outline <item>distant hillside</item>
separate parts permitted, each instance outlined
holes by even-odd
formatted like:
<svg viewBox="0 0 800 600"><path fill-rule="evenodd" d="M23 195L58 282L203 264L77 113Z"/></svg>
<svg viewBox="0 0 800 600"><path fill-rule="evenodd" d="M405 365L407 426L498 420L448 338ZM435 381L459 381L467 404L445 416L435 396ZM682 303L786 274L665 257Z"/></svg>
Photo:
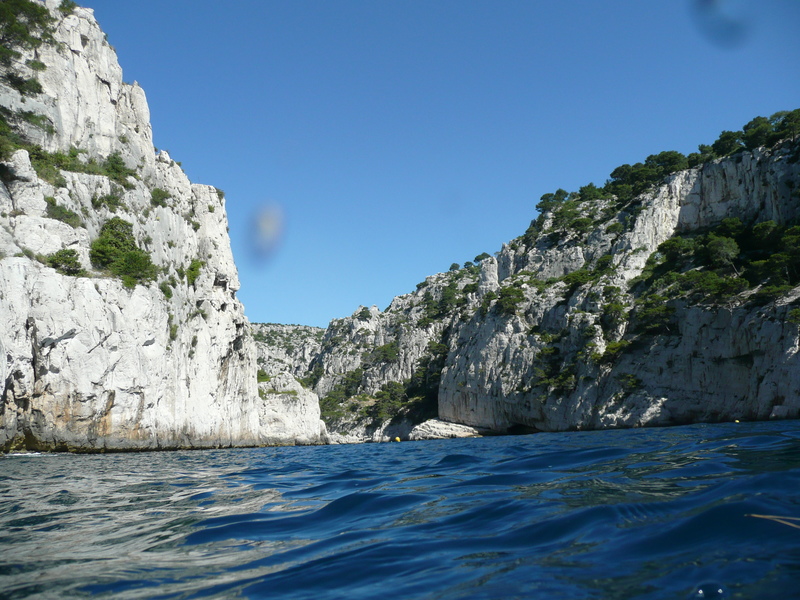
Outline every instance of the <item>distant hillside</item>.
<svg viewBox="0 0 800 600"><path fill-rule="evenodd" d="M605 428L741 419L792 418L800 416L800 366L797 354L800 311L800 109L750 121L741 131L721 133L719 139L687 157L673 150L649 156L644 162L616 168L602 187L590 183L571 193L561 190L543 195L536 208L541 212L524 233L492 256L486 254L422 281L412 293L395 298L385 311L360 307L351 317L332 321L303 381L320 395L323 416L331 432L372 440L390 430L407 431L416 423L432 416L497 432Z"/></svg>

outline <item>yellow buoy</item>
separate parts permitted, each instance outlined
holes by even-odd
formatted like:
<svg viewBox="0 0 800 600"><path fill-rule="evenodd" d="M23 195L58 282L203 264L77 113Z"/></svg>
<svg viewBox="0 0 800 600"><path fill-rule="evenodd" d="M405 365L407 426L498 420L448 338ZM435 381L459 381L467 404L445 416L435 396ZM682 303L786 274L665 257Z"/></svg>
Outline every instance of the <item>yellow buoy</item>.
<svg viewBox="0 0 800 600"><path fill-rule="evenodd" d="M394 440L395 442L399 442L401 441L399 437L395 437Z"/></svg>

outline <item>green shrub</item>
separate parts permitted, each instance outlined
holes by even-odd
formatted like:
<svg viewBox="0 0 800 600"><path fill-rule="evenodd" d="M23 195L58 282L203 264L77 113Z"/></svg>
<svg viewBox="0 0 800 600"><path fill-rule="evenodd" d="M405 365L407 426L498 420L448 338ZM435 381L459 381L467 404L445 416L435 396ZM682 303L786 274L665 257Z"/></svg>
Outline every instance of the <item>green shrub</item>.
<svg viewBox="0 0 800 600"><path fill-rule="evenodd" d="M568 274L561 278L567 285L570 290L570 292L587 283L588 283L594 279L594 274L586 268L582 268Z"/></svg>
<svg viewBox="0 0 800 600"><path fill-rule="evenodd" d="M615 300L608 303L603 306L600 322L605 333L613 330L620 326L624 322L626 314L626 306L615 299Z"/></svg>
<svg viewBox="0 0 800 600"><path fill-rule="evenodd" d="M552 210L553 220L553 227L557 229L565 228L579 218L580 214L578 202L574 200L567 200Z"/></svg>
<svg viewBox="0 0 800 600"><path fill-rule="evenodd" d="M487 291L483 298L482 302L479 308L479 312L481 317L485 317L493 301L497 298L497 294L493 291L489 290L491 291Z"/></svg>
<svg viewBox="0 0 800 600"><path fill-rule="evenodd" d="M619 222L616 222L609 225L606 229L606 233L613 234L619 234L623 232L624 228L623 224Z"/></svg>
<svg viewBox="0 0 800 600"><path fill-rule="evenodd" d="M160 188L154 188L151 192L151 205L153 206L166 207L166 200L170 198L169 193L164 190Z"/></svg>
<svg viewBox="0 0 800 600"><path fill-rule="evenodd" d="M613 170L608 181L604 187L605 194L614 194L620 202L628 202L652 186L660 182L670 174L689 167L688 158L676 151L666 151L658 154L648 156L643 163L637 163L633 165L627 164L622 165Z"/></svg>
<svg viewBox="0 0 800 600"><path fill-rule="evenodd" d="M616 359L631 343L630 341L622 340L608 343L605 351L600 358L600 362L610 363L615 361Z"/></svg>
<svg viewBox="0 0 800 600"><path fill-rule="evenodd" d="M758 289L750 298L752 302L758 305L763 305L773 301L776 299L792 290L794 286L788 285L765 285Z"/></svg>
<svg viewBox="0 0 800 600"><path fill-rule="evenodd" d="M14 59L22 56L16 48L29 49L37 48L42 42L51 38L53 19L45 6L28 0L3 0L0 16L0 64L10 65Z"/></svg>
<svg viewBox="0 0 800 600"><path fill-rule="evenodd" d="M363 376L363 368L358 368L346 373L339 382L335 385L324 399L320 401L320 406L323 420L329 417L331 412L336 410L343 402L357 393L361 385L361 381Z"/></svg>
<svg viewBox="0 0 800 600"><path fill-rule="evenodd" d="M675 236L663 242L658 246L658 250L664 257L669 266L673 267L682 265L693 257L697 249L697 245L694 238L680 236Z"/></svg>
<svg viewBox="0 0 800 600"><path fill-rule="evenodd" d="M590 183L586 185L579 188L578 194L580 200L585 202L604 198L607 194L603 190L602 188L598 188L594 183Z"/></svg>
<svg viewBox="0 0 800 600"><path fill-rule="evenodd" d="M565 201L568 196L568 194L566 190L560 188L554 193L547 193L541 196L539 203L536 204L535 209L541 213L551 211Z"/></svg>
<svg viewBox="0 0 800 600"><path fill-rule="evenodd" d="M8 84L19 92L23 96L31 96L43 93L43 89L40 83L35 77L29 78L22 77L12 72L7 74L5 78Z"/></svg>
<svg viewBox="0 0 800 600"><path fill-rule="evenodd" d="M508 316L516 314L517 307L525 298L523 290L517 287L512 286L502 287L499 293L497 301L497 306L498 312L502 315L508 315Z"/></svg>
<svg viewBox="0 0 800 600"><path fill-rule="evenodd" d="M391 419L399 413L405 403L408 399L404 385L398 382L386 382L375 395L376 402L369 409L368 414L375 421L383 422Z"/></svg>
<svg viewBox="0 0 800 600"><path fill-rule="evenodd" d="M259 368L257 372L257 382L261 383L262 382L268 382L272 379L271 378L263 369Z"/></svg>
<svg viewBox="0 0 800 600"><path fill-rule="evenodd" d="M584 234L590 232L594 224L593 220L589 218L585 217L581 217L576 219L569 223L568 228L569 229L576 232L580 234Z"/></svg>
<svg viewBox="0 0 800 600"><path fill-rule="evenodd" d="M661 333L668 332L670 322L675 311L674 307L667 304L668 297L654 294L647 297L636 310L636 317L637 329L649 333Z"/></svg>
<svg viewBox="0 0 800 600"><path fill-rule="evenodd" d="M114 217L104 223L97 239L92 242L90 250L90 260L95 267L108 270L115 275L121 277L126 287L133 287L137 284L154 279L157 271L148 254L137 247L133 233L132 224L118 217Z"/></svg>
<svg viewBox="0 0 800 600"><path fill-rule="evenodd" d="M128 177L136 177L136 171L132 169L127 168L119 152L115 152L107 157L103 165L103 174L119 184L126 188L131 188L132 184L128 181Z"/></svg>
<svg viewBox="0 0 800 600"><path fill-rule="evenodd" d="M45 199L47 204L46 213L47 217L61 221L75 228L81 227L83 224L82 220L79 215L70 209L57 204L55 199L52 197L46 197Z"/></svg>
<svg viewBox="0 0 800 600"><path fill-rule="evenodd" d="M701 165L715 158L715 156L712 147L701 143L698 147L698 152L690 153L687 157L687 163L689 168L693 168Z"/></svg>
<svg viewBox="0 0 800 600"><path fill-rule="evenodd" d="M394 341L377 347L370 353L369 358L370 362L383 363L389 363L399 361L399 345L397 341Z"/></svg>
<svg viewBox="0 0 800 600"><path fill-rule="evenodd" d="M92 207L98 210L103 207L106 207L110 212L114 213L121 208L125 208L125 205L118 194L112 192L108 194L98 197L92 199Z"/></svg>
<svg viewBox="0 0 800 600"><path fill-rule="evenodd" d="M194 285L195 281L196 281L200 274L201 268L205 265L204 261L197 259L193 259L190 264L185 273L187 281L189 285Z"/></svg>
<svg viewBox="0 0 800 600"><path fill-rule="evenodd" d="M70 0L62 0L61 4L59 5L58 9L62 14L67 15L71 14L78 6L74 1Z"/></svg>
<svg viewBox="0 0 800 600"><path fill-rule="evenodd" d="M713 271L691 271L675 277L681 289L692 295L699 296L703 298L708 297L715 299L724 299L742 292L748 288L748 282L738 277L725 277L720 275Z"/></svg>
<svg viewBox="0 0 800 600"><path fill-rule="evenodd" d="M77 251L73 249L63 249L47 256L47 264L55 269L60 273L67 275L77 276L86 274L80 262Z"/></svg>
<svg viewBox="0 0 800 600"><path fill-rule="evenodd" d="M104 223L101 229L99 237L92 243L90 251L90 259L93 265L99 268L108 268L125 252L137 249L131 223L118 217L113 217Z"/></svg>
<svg viewBox="0 0 800 600"><path fill-rule="evenodd" d="M49 118L44 115L32 112L33 111L16 111L15 116L32 125L50 134L55 133L55 129L49 119Z"/></svg>
<svg viewBox="0 0 800 600"><path fill-rule="evenodd" d="M63 187L67 184L60 172L61 171L79 172L106 176L120 185L129 189L133 186L126 178L136 175L135 171L126 167L119 153L112 154L102 164L98 164L93 158L85 162L78 157L86 151L73 148L66 154L59 152L50 153L37 146L18 142L15 147L23 147L27 149L30 155L31 162L39 177L59 187Z"/></svg>
<svg viewBox="0 0 800 600"><path fill-rule="evenodd" d="M319 365L315 365L311 371L309 371L307 376L302 378L298 379L302 386L308 389L313 389L317 384L324 374L324 369Z"/></svg>
<svg viewBox="0 0 800 600"><path fill-rule="evenodd" d="M429 312L428 317L434 319L443 318L451 311L458 306L463 305L465 300L459 297L457 284L456 281L452 281L442 289L440 300L430 307L434 309Z"/></svg>
<svg viewBox="0 0 800 600"><path fill-rule="evenodd" d="M173 294L172 288L169 284L168 282L162 282L159 286L159 288L162 292L164 296L168 299L172 298Z"/></svg>
<svg viewBox="0 0 800 600"><path fill-rule="evenodd" d="M66 181L60 171L69 169L64 168L68 157L62 153L48 153L37 146L29 149L29 154L31 163L39 178L43 179L57 187L66 187Z"/></svg>
<svg viewBox="0 0 800 600"><path fill-rule="evenodd" d="M601 275L606 274L612 271L613 267L613 255L609 254L605 254L598 259L595 266L595 275Z"/></svg>
<svg viewBox="0 0 800 600"><path fill-rule="evenodd" d="M735 270L734 262L739 255L740 251L739 247L735 240L729 237L715 235L713 232L708 237L705 244L705 250L712 265L716 267L729 266Z"/></svg>
<svg viewBox="0 0 800 600"><path fill-rule="evenodd" d="M631 392L638 388L640 388L642 383L641 380L632 374L628 373L620 373L616 378L619 383L625 392Z"/></svg>

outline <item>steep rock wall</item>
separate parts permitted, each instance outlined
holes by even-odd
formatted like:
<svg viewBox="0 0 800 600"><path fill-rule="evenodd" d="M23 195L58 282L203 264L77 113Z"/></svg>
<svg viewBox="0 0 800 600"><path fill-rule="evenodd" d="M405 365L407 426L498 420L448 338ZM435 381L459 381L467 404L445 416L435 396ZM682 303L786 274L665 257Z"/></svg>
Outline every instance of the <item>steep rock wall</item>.
<svg viewBox="0 0 800 600"><path fill-rule="evenodd" d="M629 319L608 336L601 333L602 297L607 286L618 286L629 312L634 300L626 291L659 245L674 235L711 228L730 217L753 223L771 220L781 225L798 221L800 202L793 191L800 172L796 145L784 144L773 152L760 149L677 173L643 198L633 227L616 238L605 231L619 216L598 225L577 248L568 238L553 247L504 248L496 261L517 266L508 270L507 283L513 283L514 275L525 271L552 277L579 248L585 257L564 268L571 272L610 252L613 269L595 281L569 291L561 281L544 290L523 284L525 298L513 315L490 315L486 320L475 317L457 327L458 335L452 337L440 387L439 412L441 419L502 431L517 425L546 430L663 425L701 421L800 417L798 326L786 320L789 307L800 295L800 288L761 307L746 303L747 293L726 305L694 306L688 301L672 301L671 330L654 335L636 335ZM614 339L631 343L616 361L594 361ZM555 365L555 371L571 370L572 381L553 386L554 373L542 374Z"/></svg>
<svg viewBox="0 0 800 600"><path fill-rule="evenodd" d="M321 328L297 325L288 325L265 323L251 323L251 331L256 344L258 365L263 372L270 376L285 372L297 377L303 376L308 372L311 362L320 350L322 340L325 330Z"/></svg>
<svg viewBox="0 0 800 600"><path fill-rule="evenodd" d="M48 67L37 75L44 92L26 96L0 82L0 104L21 137L51 153L80 149L80 160L101 163L116 152L133 175L123 179L97 174L62 171L48 181L38 176L25 149L17 150L3 166L3 184L0 189L0 378L4 383L0 408L0 448L90 451L230 446L319 441L319 423L297 425L278 411L267 418L269 399L259 398L256 380L256 351L236 292L240 287L228 236L224 196L213 187L191 183L166 152L154 153L147 101L141 87L124 83L117 59L89 9L78 8L65 17L57 10L58 0L45 3L55 18L54 41L24 54L12 68L28 76L26 62L34 58ZM112 216L130 221L137 246L147 252L158 269L154 280L126 287L121 279L93 268L89 260L90 244ZM68 276L49 266L48 256L62 249L75 250L85 275ZM72 214L71 224L51 210L55 206ZM37 119L21 118L25 113L37 115Z"/></svg>
<svg viewBox="0 0 800 600"><path fill-rule="evenodd" d="M584 232L561 222L556 210L540 215L535 236L518 238L478 264L426 278L413 293L397 297L385 311L360 307L351 317L333 321L311 366L315 388L326 406L330 397L341 397L343 382L351 382L345 392L374 398L391 382L403 383L409 395L420 392L420 378L437 397L439 419L495 432L605 428L741 419L796 418L800 415L798 328L788 314L798 303L800 288L782 293L767 303L750 301L753 289L723 301L695 303L691 298L669 300L669 327L657 332L638 330L638 295L633 284L647 274L659 245L677 235L698 234L718 226L728 217L751 225L770 220L785 226L800 220L800 150L798 142L785 141L770 149L759 148L677 173L621 207L614 197L575 203L575 216L591 224ZM360 409L350 398L332 413L336 433L370 439L362 420L340 416ZM608 321L608 305L620 307L618 318Z"/></svg>

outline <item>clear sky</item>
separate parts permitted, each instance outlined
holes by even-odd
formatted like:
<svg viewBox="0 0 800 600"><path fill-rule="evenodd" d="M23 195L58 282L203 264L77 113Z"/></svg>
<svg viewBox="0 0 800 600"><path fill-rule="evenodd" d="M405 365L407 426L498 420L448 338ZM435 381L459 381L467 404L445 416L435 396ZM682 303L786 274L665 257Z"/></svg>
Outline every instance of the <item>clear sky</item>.
<svg viewBox="0 0 800 600"><path fill-rule="evenodd" d="M326 325L332 319L349 315L360 305L386 307L394 296L408 292L427 276L489 252L525 232L541 195L561 187L571 191L591 181L601 186L616 165L636 162L662 150L695 151L699 143L712 143L723 129L739 129L753 117L800 107L800 2L794 0L236 0L229 2L205 0L86 0L117 51L126 81L138 80L148 96L156 146L169 151L194 182L211 184L226 191L231 240L242 285L239 295L250 321ZM256 222L278 225L270 244L256 235Z"/></svg>

